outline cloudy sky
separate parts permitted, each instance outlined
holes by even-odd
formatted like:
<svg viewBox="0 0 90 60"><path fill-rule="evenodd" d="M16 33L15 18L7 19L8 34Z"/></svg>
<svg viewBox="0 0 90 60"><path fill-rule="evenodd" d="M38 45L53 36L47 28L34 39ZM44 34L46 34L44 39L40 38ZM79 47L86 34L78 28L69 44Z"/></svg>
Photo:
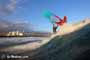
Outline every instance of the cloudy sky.
<svg viewBox="0 0 90 60"><path fill-rule="evenodd" d="M45 18L42 14L42 12L46 9L47 9L57 15L61 17L62 19L64 15L68 16L68 23L72 23L82 20L87 17L90 17L90 11L89 13L90 9L90 0L0 0L0 19L2 23L2 20L9 22L10 25L7 25L7 24L3 22L4 23L0 24L0 29L3 28L1 29L8 27L8 28L11 27L12 22L14 26L15 25L16 26L21 25L18 27L22 27L26 29L26 28L31 29L32 26L30 25L33 25L34 29L38 31L52 31L52 24L48 21L49 20Z"/></svg>

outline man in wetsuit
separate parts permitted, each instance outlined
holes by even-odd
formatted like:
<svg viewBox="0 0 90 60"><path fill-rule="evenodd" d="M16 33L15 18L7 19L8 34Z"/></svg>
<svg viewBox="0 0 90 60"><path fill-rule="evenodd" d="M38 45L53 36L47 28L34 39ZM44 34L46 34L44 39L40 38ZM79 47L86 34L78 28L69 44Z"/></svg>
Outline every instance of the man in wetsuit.
<svg viewBox="0 0 90 60"><path fill-rule="evenodd" d="M53 24L53 33L57 33L56 32L58 26L55 24Z"/></svg>

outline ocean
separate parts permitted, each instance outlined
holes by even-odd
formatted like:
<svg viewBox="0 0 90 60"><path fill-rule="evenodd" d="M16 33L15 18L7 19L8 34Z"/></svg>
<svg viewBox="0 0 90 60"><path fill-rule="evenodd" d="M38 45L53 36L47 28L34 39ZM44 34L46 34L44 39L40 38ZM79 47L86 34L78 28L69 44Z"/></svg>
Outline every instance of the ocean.
<svg viewBox="0 0 90 60"><path fill-rule="evenodd" d="M4 38L0 38L0 49L2 47L6 47L12 45L17 45L30 43L39 42L43 42L41 41L45 39L45 37L4 37L6 38L2 37Z"/></svg>

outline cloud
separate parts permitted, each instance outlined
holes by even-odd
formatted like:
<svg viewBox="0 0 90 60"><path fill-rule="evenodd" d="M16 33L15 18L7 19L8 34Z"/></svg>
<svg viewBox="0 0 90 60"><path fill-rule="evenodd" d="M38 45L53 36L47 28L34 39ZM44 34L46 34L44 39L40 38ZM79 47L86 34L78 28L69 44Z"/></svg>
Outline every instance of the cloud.
<svg viewBox="0 0 90 60"><path fill-rule="evenodd" d="M33 31L32 27L33 27L31 23L30 25L30 22L24 20L16 21L17 20L13 21L0 20L0 32L5 32L12 31L16 31L16 30L28 32Z"/></svg>
<svg viewBox="0 0 90 60"><path fill-rule="evenodd" d="M10 14L14 12L14 11L18 9L25 8L25 3L26 5L29 0L0 0L0 15L5 15L5 16ZM3 2L2 3L2 1L3 1ZM23 8L23 6L24 6L24 7Z"/></svg>
<svg viewBox="0 0 90 60"><path fill-rule="evenodd" d="M11 1L7 4L6 8L10 11L14 11L16 8L17 1L15 0L9 0Z"/></svg>
<svg viewBox="0 0 90 60"><path fill-rule="evenodd" d="M6 15L12 13L14 11L15 11L17 3L17 1L15 0L7 0L7 3L1 4L0 5L0 15Z"/></svg>

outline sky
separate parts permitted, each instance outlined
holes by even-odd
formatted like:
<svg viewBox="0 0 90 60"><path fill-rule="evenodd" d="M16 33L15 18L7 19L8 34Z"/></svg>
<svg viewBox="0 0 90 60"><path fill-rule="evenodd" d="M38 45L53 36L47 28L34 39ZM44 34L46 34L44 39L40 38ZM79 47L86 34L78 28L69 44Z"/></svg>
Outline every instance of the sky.
<svg viewBox="0 0 90 60"><path fill-rule="evenodd" d="M48 20L48 19L44 17L42 13L44 10L48 10L52 12L62 18L64 17L62 16L67 16L68 18L68 22L69 24L80 21L88 17L90 17L90 11L89 13L90 9L90 0L0 0L0 19L16 22L21 22L21 23L25 22L26 23L30 23L30 25L32 25L34 30L41 31L45 31L52 32L52 25ZM28 26L28 28L31 28L31 26Z"/></svg>

